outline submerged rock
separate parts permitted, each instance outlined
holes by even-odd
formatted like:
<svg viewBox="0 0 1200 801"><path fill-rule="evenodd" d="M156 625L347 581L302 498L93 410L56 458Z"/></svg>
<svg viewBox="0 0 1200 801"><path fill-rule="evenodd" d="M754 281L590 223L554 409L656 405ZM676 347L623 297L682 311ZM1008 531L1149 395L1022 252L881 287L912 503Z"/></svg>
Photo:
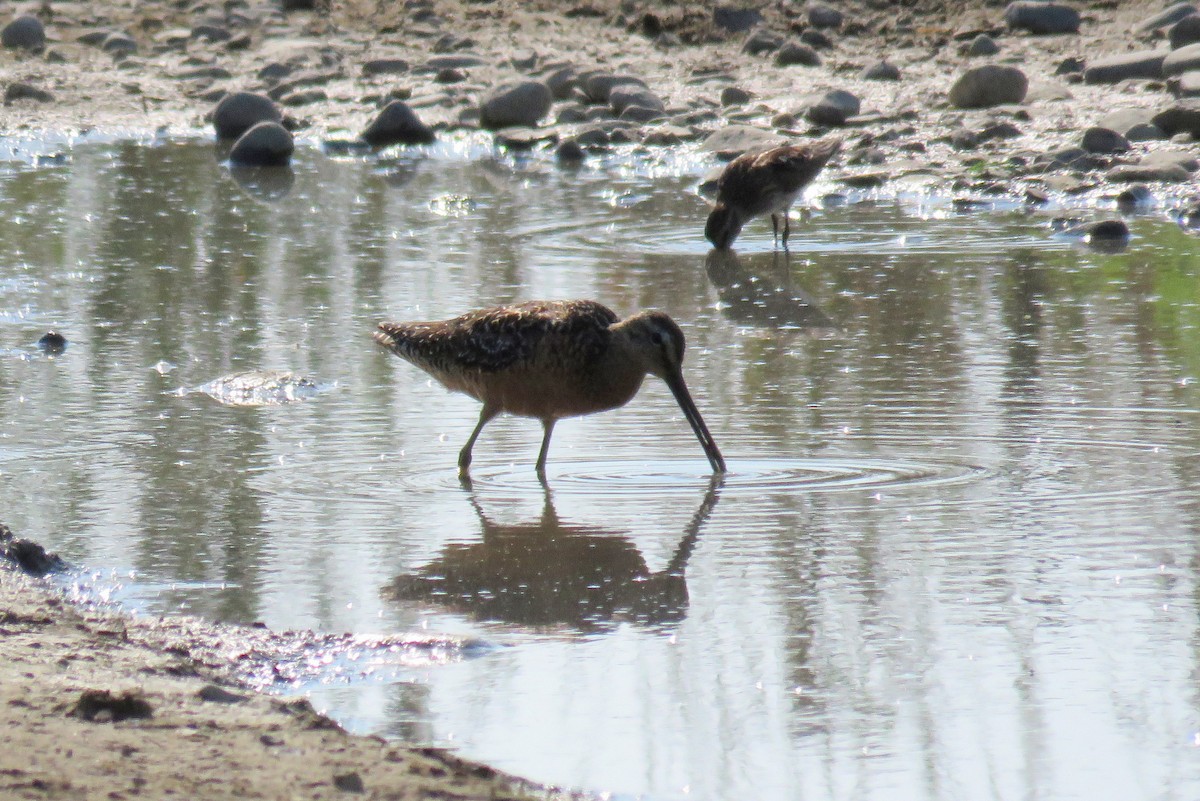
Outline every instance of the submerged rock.
<svg viewBox="0 0 1200 801"><path fill-rule="evenodd" d="M385 107L360 136L370 147L381 148L397 144L411 145L432 143L436 138L432 129L420 119L414 110L402 100L394 100Z"/></svg>
<svg viewBox="0 0 1200 801"><path fill-rule="evenodd" d="M226 405L244 406L280 405L309 399L333 386L320 384L311 379L286 370L248 370L227 375L184 392L196 392L205 394Z"/></svg>
<svg viewBox="0 0 1200 801"><path fill-rule="evenodd" d="M241 166L264 167L273 167L288 166L294 151L293 135L277 122L260 122L248 130L236 140L230 152L230 163Z"/></svg>
<svg viewBox="0 0 1200 801"><path fill-rule="evenodd" d="M51 330L42 336L36 343L40 349L49 354L58 354L63 352L67 346L68 342L65 336L58 332Z"/></svg>
<svg viewBox="0 0 1200 801"><path fill-rule="evenodd" d="M1078 32L1080 24L1080 14L1073 8L1064 4L1036 0L1019 0L1009 4L1005 11L1005 22L1011 28L1025 30L1034 34L1061 34Z"/></svg>

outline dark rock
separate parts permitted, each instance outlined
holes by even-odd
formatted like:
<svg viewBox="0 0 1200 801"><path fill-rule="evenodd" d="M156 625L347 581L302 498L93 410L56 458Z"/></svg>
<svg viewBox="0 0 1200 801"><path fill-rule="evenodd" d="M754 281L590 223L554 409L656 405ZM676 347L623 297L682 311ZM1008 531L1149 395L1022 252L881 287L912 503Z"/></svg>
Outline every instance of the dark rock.
<svg viewBox="0 0 1200 801"><path fill-rule="evenodd" d="M43 25L37 17L30 15L22 15L9 22L0 33L0 45L6 48L16 48L34 51L41 50L45 45L45 33Z"/></svg>
<svg viewBox="0 0 1200 801"><path fill-rule="evenodd" d="M858 114L861 107L860 99L850 92L842 90L834 90L827 93L815 103L806 110L805 115L810 121L818 125L839 126L844 125L849 118Z"/></svg>
<svg viewBox="0 0 1200 801"><path fill-rule="evenodd" d="M279 167L289 165L294 149L294 142L291 133L279 123L270 121L257 123L236 140L231 149L229 158L231 163L240 166L265 167Z"/></svg>
<svg viewBox="0 0 1200 801"><path fill-rule="evenodd" d="M801 33L799 39L800 43L819 50L828 50L834 48L834 43L831 38L821 31L810 28Z"/></svg>
<svg viewBox="0 0 1200 801"><path fill-rule="evenodd" d="M662 100L647 88L634 84L622 84L612 88L609 94L609 103L614 113L619 116L629 107L636 106L657 111L660 116L664 112L665 106Z"/></svg>
<svg viewBox="0 0 1200 801"><path fill-rule="evenodd" d="M138 47L137 43L133 38L126 34L121 32L112 32L106 36L101 45L101 49L105 52L117 55L128 55L138 52Z"/></svg>
<svg viewBox="0 0 1200 801"><path fill-rule="evenodd" d="M99 47L111 33L111 31L102 29L98 30L92 30L80 35L76 39L77 42L84 45L94 47Z"/></svg>
<svg viewBox="0 0 1200 801"><path fill-rule="evenodd" d="M807 66L817 66L821 65L821 59L814 49L798 42L788 42L779 49L775 57L775 65L782 66L800 65Z"/></svg>
<svg viewBox="0 0 1200 801"><path fill-rule="evenodd" d="M400 58L379 58L366 61L362 65L361 70L362 74L367 76L403 74L409 71L410 67L409 63L405 60Z"/></svg>
<svg viewBox="0 0 1200 801"><path fill-rule="evenodd" d="M1078 32L1081 17L1074 8L1063 4L1033 0L1019 0L1009 4L1005 11L1005 21L1010 28L1025 30L1034 34L1061 34Z"/></svg>
<svg viewBox="0 0 1200 801"><path fill-rule="evenodd" d="M394 100L381 111L361 135L362 139L374 148L382 148L397 144L410 145L432 143L435 138L433 130L419 119L414 110L401 100Z"/></svg>
<svg viewBox="0 0 1200 801"><path fill-rule="evenodd" d="M226 49L232 51L240 51L249 49L253 43L253 39L249 33L243 33L235 36L226 42Z"/></svg>
<svg viewBox="0 0 1200 801"><path fill-rule="evenodd" d="M737 33L747 31L755 25L763 21L762 14L756 9L733 6L716 6L713 10L713 22L716 27L732 33Z"/></svg>
<svg viewBox="0 0 1200 801"><path fill-rule="evenodd" d="M294 67L288 64L279 62L273 62L264 66L257 72L256 77L260 80L271 83L277 82L291 75L294 71Z"/></svg>
<svg viewBox="0 0 1200 801"><path fill-rule="evenodd" d="M313 11L317 10L319 0L280 0L283 12L308 11Z"/></svg>
<svg viewBox="0 0 1200 801"><path fill-rule="evenodd" d="M1044 170L1067 169L1071 170L1088 171L1100 168L1103 164L1098 158L1080 147L1066 147L1040 155L1035 160L1034 165Z"/></svg>
<svg viewBox="0 0 1200 801"><path fill-rule="evenodd" d="M1025 202L1034 205L1044 205L1048 203L1050 199L1049 194L1040 188L1034 187L1027 187L1025 191Z"/></svg>
<svg viewBox="0 0 1200 801"><path fill-rule="evenodd" d="M441 55L430 57L423 66L424 71L435 73L442 69L466 69L488 65L488 60L476 54L461 53L457 54Z"/></svg>
<svg viewBox="0 0 1200 801"><path fill-rule="evenodd" d="M557 132L548 128L539 129L522 127L508 127L495 134L494 141L497 146L514 151L528 151L545 142L556 142L558 138Z"/></svg>
<svg viewBox="0 0 1200 801"><path fill-rule="evenodd" d="M844 21L844 16L841 11L827 4L818 2L811 2L807 8L807 16L809 24L816 28L840 28Z"/></svg>
<svg viewBox="0 0 1200 801"><path fill-rule="evenodd" d="M117 722L129 719L143 719L152 717L152 707L139 692L131 691L115 694L107 690L85 690L80 696L69 715L93 722Z"/></svg>
<svg viewBox="0 0 1200 801"><path fill-rule="evenodd" d="M464 82L467 78L467 74L463 71L458 69L448 68L438 72L434 78L435 82L441 84L454 84Z"/></svg>
<svg viewBox="0 0 1200 801"><path fill-rule="evenodd" d="M1184 73L1191 70L1200 69L1200 43L1186 45L1171 51L1164 60L1162 66L1162 77L1168 77Z"/></svg>
<svg viewBox="0 0 1200 801"><path fill-rule="evenodd" d="M635 130L628 128L614 128L609 135L609 139L612 144L630 144L637 143L639 140Z"/></svg>
<svg viewBox="0 0 1200 801"><path fill-rule="evenodd" d="M323 101L329 99L327 94L324 90L317 88L312 89L300 90L289 93L280 98L280 104L291 107L301 106Z"/></svg>
<svg viewBox="0 0 1200 801"><path fill-rule="evenodd" d="M263 95L249 92L236 92L225 97L218 103L213 112L213 123L218 139L235 139L260 122L282 123L282 115L279 109L271 99Z"/></svg>
<svg viewBox="0 0 1200 801"><path fill-rule="evenodd" d="M576 139L571 138L561 141L555 151L555 156L560 163L577 163L583 161L586 156L584 149Z"/></svg>
<svg viewBox="0 0 1200 801"><path fill-rule="evenodd" d="M974 39L967 48L967 55L972 57L989 56L997 54L1000 49L993 38L985 33L979 33Z"/></svg>
<svg viewBox="0 0 1200 801"><path fill-rule="evenodd" d="M773 31L760 29L753 32L742 45L741 52L751 55L757 55L778 50L785 41L783 36Z"/></svg>
<svg viewBox="0 0 1200 801"><path fill-rule="evenodd" d="M959 108L982 108L1005 104L1017 104L1023 102L1028 86L1028 80L1022 71L1014 67L997 65L984 65L969 70L956 81L949 93L949 100L952 105Z"/></svg>
<svg viewBox="0 0 1200 801"><path fill-rule="evenodd" d="M220 26L209 24L200 24L193 27L190 32L190 38L195 39L202 39L211 42L224 42L233 38L232 32L226 28Z"/></svg>
<svg viewBox="0 0 1200 801"><path fill-rule="evenodd" d="M8 105L19 100L31 100L44 103L53 101L55 97L51 93L25 82L18 81L11 83L6 87L4 97L4 104Z"/></svg>
<svg viewBox="0 0 1200 801"><path fill-rule="evenodd" d="M1092 61L1083 71L1084 81L1089 84L1111 84L1133 78L1157 79L1163 76L1163 64L1168 54L1166 50L1150 50L1122 54Z"/></svg>
<svg viewBox="0 0 1200 801"><path fill-rule="evenodd" d="M990 123L977 133L978 141L983 142L1000 139L1007 139L1021 136L1023 132L1013 123L1006 121Z"/></svg>
<svg viewBox="0 0 1200 801"><path fill-rule="evenodd" d="M1179 165L1163 164L1143 164L1133 165L1123 165L1115 167L1108 172L1106 177L1109 182L1116 183L1126 182L1133 183L1159 182L1166 183L1181 183L1189 180L1191 176L1188 170Z"/></svg>
<svg viewBox="0 0 1200 801"><path fill-rule="evenodd" d="M865 80L888 81L896 81L900 80L901 76L899 69L889 62L885 60L881 60L863 69L860 77Z"/></svg>
<svg viewBox="0 0 1200 801"><path fill-rule="evenodd" d="M1200 97L1200 70L1191 70L1168 80L1168 89L1177 97Z"/></svg>
<svg viewBox="0 0 1200 801"><path fill-rule="evenodd" d="M1088 236L1093 239L1128 239L1130 235L1129 227L1124 221L1117 219L1107 220L1099 221L1088 226L1087 231Z"/></svg>
<svg viewBox="0 0 1200 801"><path fill-rule="evenodd" d="M46 552L42 546L30 540L15 537L7 525L0 524L0 562L7 562L15 565L24 572L35 577L40 577L49 573L65 569L66 565L56 554Z"/></svg>
<svg viewBox="0 0 1200 801"><path fill-rule="evenodd" d="M1180 2L1165 9L1138 24L1135 30L1144 31L1150 31L1169 26L1185 18L1196 14L1195 6L1187 2Z"/></svg>
<svg viewBox="0 0 1200 801"><path fill-rule="evenodd" d="M1150 189L1142 184L1136 184L1118 193L1116 197L1117 208L1124 213L1129 213L1151 205L1154 201L1154 197Z"/></svg>
<svg viewBox="0 0 1200 801"><path fill-rule="evenodd" d="M1200 15L1192 14L1181 19L1168 29L1168 39L1171 49L1178 49L1188 45L1200 42Z"/></svg>
<svg viewBox="0 0 1200 801"><path fill-rule="evenodd" d="M251 699L249 696L235 693L213 684L208 684L201 688L197 693L197 697L206 702L226 704L236 704L245 702Z"/></svg>
<svg viewBox="0 0 1200 801"><path fill-rule="evenodd" d="M1152 116L1151 122L1164 132L1166 136L1170 137L1185 131L1193 136L1200 136L1200 101L1192 100L1182 100L1174 105Z"/></svg>
<svg viewBox="0 0 1200 801"><path fill-rule="evenodd" d="M739 105L743 105L751 100L752 96L749 91L736 87L725 87L722 91L720 97L721 106Z"/></svg>
<svg viewBox="0 0 1200 801"><path fill-rule="evenodd" d="M645 123L665 117L662 110L635 105L630 105L625 108L618 117L619 120L630 122Z"/></svg>
<svg viewBox="0 0 1200 801"><path fill-rule="evenodd" d="M1085 131L1082 138L1082 147L1090 153L1121 153L1129 150L1130 144L1127 138L1114 130L1098 126L1094 126Z"/></svg>
<svg viewBox="0 0 1200 801"><path fill-rule="evenodd" d="M1076 57L1067 57L1058 62L1055 68L1054 75L1058 76L1082 74L1086 65L1083 59Z"/></svg>
<svg viewBox="0 0 1200 801"><path fill-rule="evenodd" d="M1154 114L1152 110L1144 108L1126 108L1116 110L1105 115L1099 122L1100 126L1116 131L1132 141L1143 141L1132 136L1132 132L1137 129L1152 125L1151 121ZM1159 130L1159 136L1154 138L1165 138Z"/></svg>
<svg viewBox="0 0 1200 801"><path fill-rule="evenodd" d="M333 778L333 784L340 791L360 794L365 792L365 786L362 779L358 773L353 772L342 774L335 774Z"/></svg>
<svg viewBox="0 0 1200 801"><path fill-rule="evenodd" d="M569 98L572 92L579 84L579 72L574 66L564 66L553 69L543 77L543 81L550 89L556 100L564 100Z"/></svg>
<svg viewBox="0 0 1200 801"><path fill-rule="evenodd" d="M65 336L58 332L51 330L42 336L36 343L39 348L45 352L51 354L58 354L63 352L67 346L68 342Z"/></svg>
<svg viewBox="0 0 1200 801"><path fill-rule="evenodd" d="M610 94L614 87L625 84L636 84L646 89L646 83L640 79L630 75L619 75L608 73L592 73L582 76L582 87L588 99L594 103L608 103Z"/></svg>
<svg viewBox="0 0 1200 801"><path fill-rule="evenodd" d="M485 97L480 106L480 126L486 129L497 130L506 127L532 127L547 115L553 102L553 96L548 86L541 81L524 80L506 83L496 87Z"/></svg>
<svg viewBox="0 0 1200 801"><path fill-rule="evenodd" d="M957 150L973 150L979 146L979 139L976 133L966 128L957 128L949 134L949 142L952 147Z"/></svg>

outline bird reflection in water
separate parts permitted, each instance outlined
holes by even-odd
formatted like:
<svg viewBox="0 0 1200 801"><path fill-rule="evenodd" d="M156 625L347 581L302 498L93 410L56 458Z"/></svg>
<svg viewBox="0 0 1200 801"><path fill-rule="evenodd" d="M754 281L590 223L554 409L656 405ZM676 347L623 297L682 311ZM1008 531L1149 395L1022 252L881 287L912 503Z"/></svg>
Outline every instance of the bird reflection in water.
<svg viewBox="0 0 1200 801"><path fill-rule="evenodd" d="M256 200L271 203L283 200L291 193L295 182L295 175L291 167L255 167L232 165L229 169L229 174L245 193Z"/></svg>
<svg viewBox="0 0 1200 801"><path fill-rule="evenodd" d="M773 328L793 327L804 328L837 328L836 323L817 306L815 301L805 290L792 286L789 254L772 253L771 273L748 269L734 251L722 249L712 249L705 260L707 276L717 290L724 314L734 322Z"/></svg>
<svg viewBox="0 0 1200 801"><path fill-rule="evenodd" d="M400 575L382 590L389 600L431 603L473 618L541 629L569 628L584 633L604 632L626 622L648 627L669 626L685 619L688 599L684 570L704 525L716 505L722 478L716 475L710 483L697 511L691 518L668 564L661 571L651 572L638 548L624 535L588 526L565 523L558 518L549 488L544 485L544 507L540 520L531 523L499 524L489 518L472 492L469 499L482 524L482 541L468 544L458 543L447 546L439 557L413 574Z"/></svg>

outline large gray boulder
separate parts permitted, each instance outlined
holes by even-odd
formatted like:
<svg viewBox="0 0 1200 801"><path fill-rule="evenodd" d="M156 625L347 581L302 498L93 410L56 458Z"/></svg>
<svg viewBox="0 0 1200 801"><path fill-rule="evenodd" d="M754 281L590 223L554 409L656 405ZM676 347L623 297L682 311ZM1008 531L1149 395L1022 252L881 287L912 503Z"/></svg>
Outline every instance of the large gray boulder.
<svg viewBox="0 0 1200 801"><path fill-rule="evenodd" d="M0 34L0 44L6 48L16 48L36 51L42 49L45 45L45 34L43 25L38 18L31 15L22 15L13 20L5 26Z"/></svg>
<svg viewBox="0 0 1200 801"><path fill-rule="evenodd" d="M1163 61L1162 70L1163 77L1169 77L1200 68L1200 42L1183 46L1170 52Z"/></svg>
<svg viewBox="0 0 1200 801"><path fill-rule="evenodd" d="M230 152L230 162L236 166L257 167L271 167L288 166L294 151L294 141L291 133L277 122L260 122L249 129L236 140Z"/></svg>
<svg viewBox="0 0 1200 801"><path fill-rule="evenodd" d="M1178 102L1154 115L1151 122L1159 128L1169 137L1173 136L1179 133L1188 133L1195 137L1200 138L1200 101L1186 99Z"/></svg>
<svg viewBox="0 0 1200 801"><path fill-rule="evenodd" d="M217 105L213 113L213 123L218 139L236 139L260 122L268 122L281 123L282 115L278 107L269 97L251 92L237 92L225 96Z"/></svg>
<svg viewBox="0 0 1200 801"><path fill-rule="evenodd" d="M860 99L850 92L842 90L834 90L827 93L806 109L805 115L810 121L819 125L836 126L844 125L849 118L858 114L861 107Z"/></svg>
<svg viewBox="0 0 1200 801"><path fill-rule="evenodd" d="M1172 49L1178 49L1187 45L1200 42L1200 15L1192 14L1178 21L1168 29L1168 41Z"/></svg>
<svg viewBox="0 0 1200 801"><path fill-rule="evenodd" d="M990 64L971 69L964 73L952 87L949 93L949 100L952 105L959 108L984 108L999 105L1020 103L1024 100L1028 87L1028 80L1023 72L1015 67Z"/></svg>
<svg viewBox="0 0 1200 801"><path fill-rule="evenodd" d="M1025 30L1034 34L1054 34L1077 33L1080 23L1080 16L1074 8L1063 4L1036 0L1019 0L1009 4L1005 11L1005 22L1011 28Z"/></svg>
<svg viewBox="0 0 1200 801"><path fill-rule="evenodd" d="M495 88L485 97L480 107L480 123L483 128L493 130L514 126L533 127L549 113L553 100L553 94L548 86L541 81L521 80L504 84Z"/></svg>
<svg viewBox="0 0 1200 801"><path fill-rule="evenodd" d="M374 148L382 148L397 144L410 145L432 143L435 138L433 130L421 120L412 108L400 100L394 100L385 107L362 133L361 138Z"/></svg>
<svg viewBox="0 0 1200 801"><path fill-rule="evenodd" d="M1151 16L1135 27L1140 31L1150 31L1169 26L1188 16L1194 15L1198 12L1196 8L1191 2L1179 2Z"/></svg>

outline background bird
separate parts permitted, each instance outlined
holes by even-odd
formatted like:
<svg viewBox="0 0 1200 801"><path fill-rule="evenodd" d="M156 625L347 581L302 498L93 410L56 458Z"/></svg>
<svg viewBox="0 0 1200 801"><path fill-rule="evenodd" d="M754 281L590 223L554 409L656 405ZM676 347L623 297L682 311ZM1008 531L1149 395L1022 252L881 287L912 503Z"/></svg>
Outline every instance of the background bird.
<svg viewBox="0 0 1200 801"><path fill-rule="evenodd" d="M685 340L679 326L664 312L647 310L622 321L608 308L591 300L572 301L537 301L480 310L440 322L380 323L374 336L377 342L431 375L450 390L462 392L484 403L478 422L459 455L459 471L465 475L471 462L473 446L485 424L502 412L541 419L545 433L535 468L543 476L553 427L559 419L618 408L634 398L646 374L657 375L667 384L704 449L714 472L726 472L725 462L688 391L681 371Z"/></svg>
<svg viewBox="0 0 1200 801"><path fill-rule="evenodd" d="M717 248L725 249L730 247L747 221L757 216L770 214L777 244L779 236L779 216L783 221L783 244L786 249L790 228L787 212L795 199L839 150L843 142L835 137L802 144L782 146L759 152L743 154L729 163L717 181L717 202L707 220L705 235Z"/></svg>

